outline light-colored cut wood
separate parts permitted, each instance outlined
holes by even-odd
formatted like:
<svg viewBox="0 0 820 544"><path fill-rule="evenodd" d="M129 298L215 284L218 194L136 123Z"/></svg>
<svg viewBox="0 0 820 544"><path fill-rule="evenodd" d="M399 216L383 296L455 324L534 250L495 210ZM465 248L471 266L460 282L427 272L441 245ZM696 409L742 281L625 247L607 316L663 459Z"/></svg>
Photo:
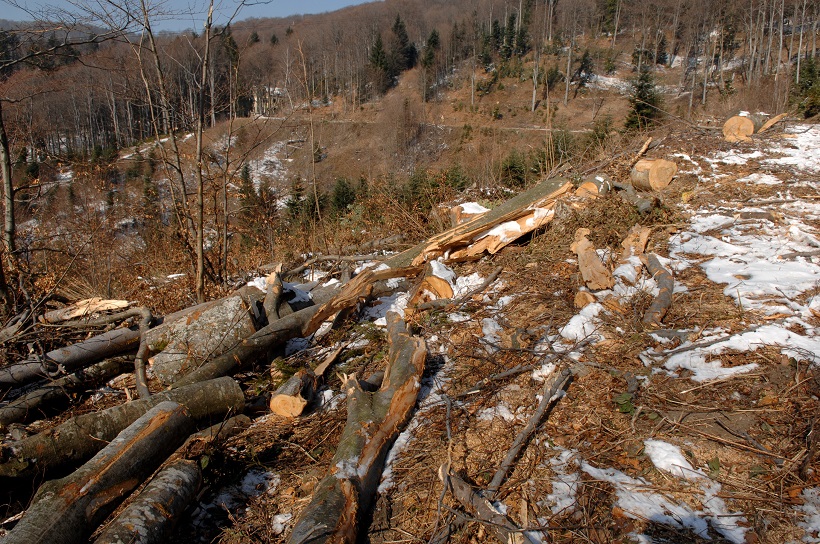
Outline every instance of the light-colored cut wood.
<svg viewBox="0 0 820 544"><path fill-rule="evenodd" d="M633 167L630 175L633 187L639 190L648 191L655 191L667 187L677 172L677 166L674 162L663 159L640 159Z"/></svg>
<svg viewBox="0 0 820 544"><path fill-rule="evenodd" d="M592 290L608 289L614 285L614 279L609 271L601 261L592 243L587 237L590 233L590 229L580 228L576 232L574 241L570 248L578 257L578 262L581 273L587 287Z"/></svg>
<svg viewBox="0 0 820 544"><path fill-rule="evenodd" d="M124 300L105 300L99 297L95 297L89 299L83 300L66 307L60 309L47 312L41 316L40 321L47 323L57 323L78 318L86 317L99 312L124 309L128 307L130 303Z"/></svg>

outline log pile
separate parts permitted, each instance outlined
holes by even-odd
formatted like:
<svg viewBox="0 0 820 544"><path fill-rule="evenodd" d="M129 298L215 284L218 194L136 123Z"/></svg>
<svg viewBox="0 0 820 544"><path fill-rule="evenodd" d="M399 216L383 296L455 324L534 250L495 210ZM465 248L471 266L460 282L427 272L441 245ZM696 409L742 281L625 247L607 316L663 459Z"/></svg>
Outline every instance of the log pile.
<svg viewBox="0 0 820 544"><path fill-rule="evenodd" d="M66 327L117 326L76 343L0 368L0 389L9 396L0 408L0 423L5 429L47 414L58 399L67 404L116 376L133 373L139 400L126 388L127 402L68 418L50 429L4 442L0 448L0 477L6 481L42 483L31 504L5 542L85 542L126 498L127 506L98 531L96 543L163 542L173 524L200 490L203 469L183 453L199 440L221 439L247 427L251 403L289 420L309 417L328 375L346 346L332 350L320 365L302 367L271 393L250 399L232 375L257 363L268 364L288 340L322 334L375 297L405 289L408 300L404 316L391 312L386 316L389 348L385 369L361 380L354 375L341 375L347 399L347 420L327 475L319 481L290 533L290 542L355 541L371 507L388 450L414 412L428 352L424 341L408 329L429 310L457 308L488 287L503 272L499 266L479 287L457 290L454 279L441 272L441 265L490 255L553 221L560 206L579 210L617 186L601 175L575 186L565 179L550 179L489 210L462 204L454 213L452 228L357 273L350 281L322 286L311 285L290 305L296 288L284 282L288 272L280 265L273 267L263 289L247 286L223 298L156 319L146 307L124 311L128 302L89 300L44 314L41 321ZM586 289L593 291L611 289L615 279L589 239L590 230L580 228L572 245ZM487 516L499 539L512 539L521 529L506 517L492 515L483 496L447 468L441 473L451 492L479 517ZM636 189L657 191L667 185L677 171L673 162L649 159L636 161L632 183ZM653 254L643 260L662 289L643 321L649 327L659 327L671 302L672 278ZM635 229L624 242L623 261L642 256L649 231ZM516 439L519 448L524 447L557 393L546 389L530 431ZM487 492L495 495L519 453L512 449ZM325 257L342 262L368 260L375 255ZM580 307L595 300L595 294L583 290L577 302ZM138 496L128 497L157 471ZM569 377L568 370L554 387L563 387Z"/></svg>

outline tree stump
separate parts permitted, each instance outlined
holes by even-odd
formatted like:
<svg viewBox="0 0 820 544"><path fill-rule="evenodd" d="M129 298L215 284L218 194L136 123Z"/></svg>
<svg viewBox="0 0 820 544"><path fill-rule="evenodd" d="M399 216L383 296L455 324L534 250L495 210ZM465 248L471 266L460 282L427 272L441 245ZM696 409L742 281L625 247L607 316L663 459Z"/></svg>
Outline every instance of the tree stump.
<svg viewBox="0 0 820 544"><path fill-rule="evenodd" d="M674 162L663 159L640 159L635 165L631 171L630 175L632 184L635 189L646 191L654 191L662 189L669 185L670 182L677 172L677 166Z"/></svg>

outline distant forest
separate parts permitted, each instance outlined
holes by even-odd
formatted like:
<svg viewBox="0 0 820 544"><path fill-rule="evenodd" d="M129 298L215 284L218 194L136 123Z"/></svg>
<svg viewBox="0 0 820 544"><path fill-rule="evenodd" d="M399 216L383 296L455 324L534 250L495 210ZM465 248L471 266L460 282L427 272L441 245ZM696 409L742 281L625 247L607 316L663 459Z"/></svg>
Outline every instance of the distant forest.
<svg viewBox="0 0 820 544"><path fill-rule="evenodd" d="M680 87L712 84L725 87L724 72L730 66L749 86L766 77L788 77L797 83L802 72L812 85L814 65L819 2L804 0L752 0L748 2L692 0L625 1L621 0L390 0L351 7L333 13L278 19L249 19L185 34L155 33L150 25L164 15L150 7L144 13L137 3L126 3L118 13L78 12L57 14L30 23L6 24L0 35L0 99L5 147L13 155L30 152L39 156L92 156L163 133L194 130L200 115L206 127L225 119L260 114L275 115L336 100L352 108L373 100L393 86L401 72L417 66L424 78L420 92L428 99L462 65L480 73L514 71L523 58L537 62L542 53L566 55L570 72L575 70L586 44L596 41L624 54L637 67L681 62L685 68ZM535 77L549 77L544 68ZM10 156L14 162L27 157Z"/></svg>

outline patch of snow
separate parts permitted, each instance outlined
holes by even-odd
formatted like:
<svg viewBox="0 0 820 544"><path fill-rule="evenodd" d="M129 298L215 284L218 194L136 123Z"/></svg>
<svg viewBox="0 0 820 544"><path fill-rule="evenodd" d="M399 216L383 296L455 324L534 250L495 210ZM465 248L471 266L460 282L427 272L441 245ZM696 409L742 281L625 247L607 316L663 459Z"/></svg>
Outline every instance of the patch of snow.
<svg viewBox="0 0 820 544"><path fill-rule="evenodd" d="M577 342L594 335L598 325L597 317L604 308L602 304L596 302L587 305L577 314L571 318L567 324L559 330L559 334L566 340Z"/></svg>
<svg viewBox="0 0 820 544"><path fill-rule="evenodd" d="M393 311L404 317L404 311L409 300L409 294L405 292L400 292L389 296L379 298L374 306L365 309L364 316L369 319L373 320L374 325L387 327L386 316L388 312Z"/></svg>
<svg viewBox="0 0 820 544"><path fill-rule="evenodd" d="M780 179L772 175L763 173L755 173L736 180L740 183L745 183L761 185L779 185L783 183Z"/></svg>
<svg viewBox="0 0 820 544"><path fill-rule="evenodd" d="M496 418L500 417L507 422L513 422L520 418L514 413L510 409L505 403L499 402L498 404L492 407L482 410L476 418L480 421L491 421Z"/></svg>
<svg viewBox="0 0 820 544"><path fill-rule="evenodd" d="M815 173L820 172L820 126L812 125L807 129L803 126L791 128L789 131L795 136L768 148L770 152L778 153L784 156L764 160L762 164L782 166L790 166L796 169Z"/></svg>
<svg viewBox="0 0 820 544"><path fill-rule="evenodd" d="M695 470L683 455L682 451L678 446L659 440L644 440L644 452L650 459L655 466L660 469L682 478L691 480L703 478L705 476L699 470Z"/></svg>
<svg viewBox="0 0 820 544"><path fill-rule="evenodd" d="M805 530L803 541L809 543L820 543L820 487L805 488L801 494L804 504L797 506L796 510L803 514L803 519L797 524Z"/></svg>
<svg viewBox="0 0 820 544"><path fill-rule="evenodd" d="M273 517L272 524L272 531L274 535L280 535L284 533L287 526L290 522L293 516L293 513L285 513L281 514L278 514Z"/></svg>
<svg viewBox="0 0 820 544"><path fill-rule="evenodd" d="M459 312L448 313L448 320L454 323L459 323L469 321L472 317L467 314Z"/></svg>
<svg viewBox="0 0 820 544"><path fill-rule="evenodd" d="M484 213L490 210L476 202L467 202L459 205L461 208L463 213L468 214L479 214Z"/></svg>
<svg viewBox="0 0 820 544"><path fill-rule="evenodd" d="M484 318L482 321L482 333L485 340L490 344L498 344L501 340L497 333L503 332L503 329L494 318ZM494 353L497 349L494 345L488 345L487 349Z"/></svg>

